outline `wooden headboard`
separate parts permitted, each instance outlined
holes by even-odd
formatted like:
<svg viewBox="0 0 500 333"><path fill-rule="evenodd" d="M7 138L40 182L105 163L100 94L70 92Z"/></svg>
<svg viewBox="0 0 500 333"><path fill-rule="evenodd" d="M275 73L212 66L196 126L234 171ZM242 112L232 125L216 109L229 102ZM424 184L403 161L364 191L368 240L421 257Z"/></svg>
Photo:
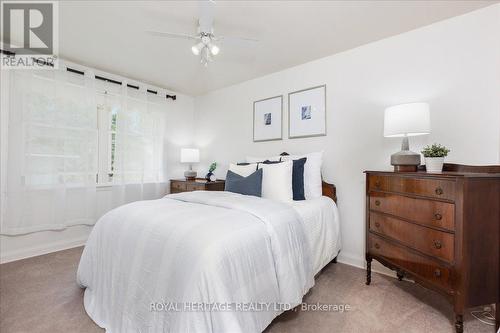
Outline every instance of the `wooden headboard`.
<svg viewBox="0 0 500 333"><path fill-rule="evenodd" d="M337 197L336 190L336 186L333 184L328 183L324 181L322 181L322 195L331 198L336 204L337 202ZM281 156L286 156L290 155L286 152L284 152L279 155Z"/></svg>
<svg viewBox="0 0 500 333"><path fill-rule="evenodd" d="M331 184L324 181L322 181L322 195L331 198L336 204L337 202L336 188L334 184Z"/></svg>

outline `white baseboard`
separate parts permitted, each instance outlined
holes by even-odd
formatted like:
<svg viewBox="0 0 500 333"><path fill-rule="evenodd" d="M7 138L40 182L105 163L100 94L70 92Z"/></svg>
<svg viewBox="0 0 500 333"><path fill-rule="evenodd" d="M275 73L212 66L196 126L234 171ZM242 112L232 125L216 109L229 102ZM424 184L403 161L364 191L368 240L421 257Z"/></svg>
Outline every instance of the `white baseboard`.
<svg viewBox="0 0 500 333"><path fill-rule="evenodd" d="M341 263L356 267L363 269L365 269L365 261L364 257L361 257L358 255L341 251L340 253L337 261Z"/></svg>
<svg viewBox="0 0 500 333"><path fill-rule="evenodd" d="M338 262L359 268L366 269L366 262L365 258L351 253L347 253L341 252L338 258ZM372 261L372 272L374 272L394 278L397 278L395 272L389 269L376 261ZM410 279L409 281L413 282Z"/></svg>
<svg viewBox="0 0 500 333"><path fill-rule="evenodd" d="M26 248L19 250L4 252L0 253L0 264L6 263L19 260L42 255L85 245L87 237L83 238L69 240L61 241L34 247Z"/></svg>

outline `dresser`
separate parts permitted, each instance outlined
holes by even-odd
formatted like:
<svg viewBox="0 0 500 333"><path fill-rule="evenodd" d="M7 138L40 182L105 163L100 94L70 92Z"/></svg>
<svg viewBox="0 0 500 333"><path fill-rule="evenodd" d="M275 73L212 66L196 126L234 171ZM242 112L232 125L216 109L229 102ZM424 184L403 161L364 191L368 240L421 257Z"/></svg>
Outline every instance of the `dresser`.
<svg viewBox="0 0 500 333"><path fill-rule="evenodd" d="M366 284L371 284L371 263L373 259L394 270L400 280L407 275L418 283L439 292L453 304L455 315L455 327L457 332L463 332L463 316L466 308L496 303L496 329L498 329L500 314L500 246L500 166L468 166L453 164L445 164L444 171L438 174L427 173L423 171L404 173L377 171L366 171L366 250L367 272Z"/></svg>
<svg viewBox="0 0 500 333"><path fill-rule="evenodd" d="M198 178L194 180L176 179L170 180L170 193L175 193L195 191L203 190L212 191L224 191L225 184L225 180L218 180L210 182L202 178Z"/></svg>

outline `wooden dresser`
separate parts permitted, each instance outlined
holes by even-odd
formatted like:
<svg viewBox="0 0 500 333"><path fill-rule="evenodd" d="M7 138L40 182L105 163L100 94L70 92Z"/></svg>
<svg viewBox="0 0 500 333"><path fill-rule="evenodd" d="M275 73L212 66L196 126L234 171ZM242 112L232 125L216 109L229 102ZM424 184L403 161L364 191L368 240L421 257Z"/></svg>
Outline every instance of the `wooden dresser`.
<svg viewBox="0 0 500 333"><path fill-rule="evenodd" d="M480 167L445 164L444 172L437 174L431 174L424 171L405 173L366 171L366 238L367 284L371 283L371 260L375 259L395 271L400 280L405 276L409 276L422 285L437 291L447 297L454 307L456 332L463 332L463 312L470 307L496 303L496 329L498 329L500 314L500 246L500 166L490 166Z"/></svg>
<svg viewBox="0 0 500 333"><path fill-rule="evenodd" d="M198 178L194 180L176 179L170 179L170 193L175 193L195 191L203 190L212 191L224 191L225 184L225 180L217 180L212 182L208 182L208 181L202 178Z"/></svg>

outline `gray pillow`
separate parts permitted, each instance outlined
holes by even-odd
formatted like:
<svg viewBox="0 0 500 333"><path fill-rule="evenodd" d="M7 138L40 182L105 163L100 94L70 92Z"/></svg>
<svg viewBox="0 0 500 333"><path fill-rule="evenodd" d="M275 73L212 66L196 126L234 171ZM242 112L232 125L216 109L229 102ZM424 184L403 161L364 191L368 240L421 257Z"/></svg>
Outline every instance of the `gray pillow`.
<svg viewBox="0 0 500 333"><path fill-rule="evenodd" d="M261 197L262 187L262 181L263 171L264 170L260 169L246 177L241 176L236 173L229 170L227 173L225 183L225 191L227 191L246 195L250 195L254 196Z"/></svg>

